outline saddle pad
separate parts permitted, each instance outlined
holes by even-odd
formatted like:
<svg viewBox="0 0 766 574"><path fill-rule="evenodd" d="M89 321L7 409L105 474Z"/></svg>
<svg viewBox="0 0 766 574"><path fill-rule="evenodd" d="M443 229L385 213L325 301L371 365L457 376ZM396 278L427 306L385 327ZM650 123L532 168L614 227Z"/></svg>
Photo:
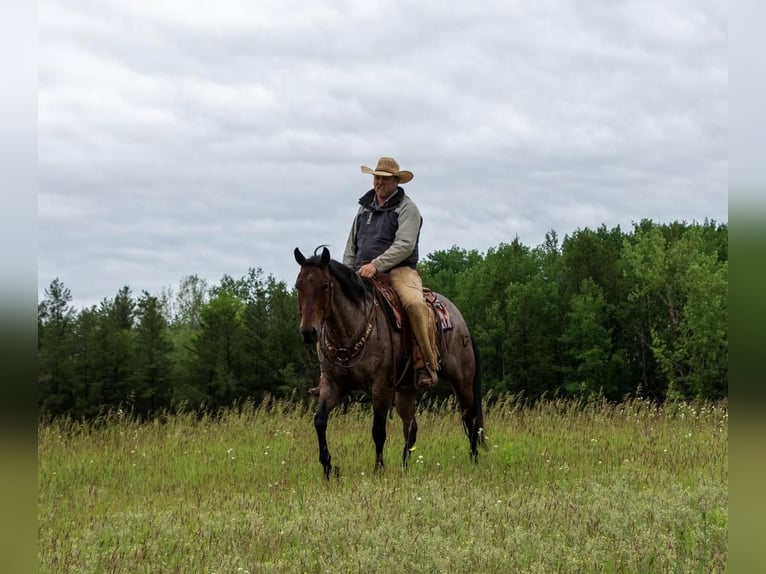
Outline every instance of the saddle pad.
<svg viewBox="0 0 766 574"><path fill-rule="evenodd" d="M383 281L376 279L372 280L377 292L380 296L381 302L386 310L390 321L393 327L398 331L402 331L403 319L403 310L397 294L391 286L387 274Z"/></svg>
<svg viewBox="0 0 766 574"><path fill-rule="evenodd" d="M453 329L453 325L450 318L449 312L442 302L438 298L435 293L424 287L424 295L426 302L430 305L434 312L437 330L440 332L448 331Z"/></svg>
<svg viewBox="0 0 766 574"><path fill-rule="evenodd" d="M398 331L402 330L404 312L399 297L391 286L388 280L380 280L374 279L373 282L376 289L386 310L392 325ZM432 308L434 314L436 327L439 333L452 330L453 326L447 309L434 292L427 288L423 289L425 302Z"/></svg>

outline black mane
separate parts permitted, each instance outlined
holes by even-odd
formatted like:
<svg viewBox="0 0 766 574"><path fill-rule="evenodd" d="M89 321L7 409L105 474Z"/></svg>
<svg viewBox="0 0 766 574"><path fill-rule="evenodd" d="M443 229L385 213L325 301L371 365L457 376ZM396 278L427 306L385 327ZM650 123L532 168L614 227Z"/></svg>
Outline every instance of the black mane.
<svg viewBox="0 0 766 574"><path fill-rule="evenodd" d="M341 263L333 259L329 260L329 272L339 285L344 296L358 306L363 306L366 300L368 293L372 293L372 283L361 278L357 273ZM316 254L306 259L305 265L310 265L318 267L322 267L321 256Z"/></svg>
<svg viewBox="0 0 766 574"><path fill-rule="evenodd" d="M372 293L372 286L371 282L363 279L352 270L338 261L331 260L329 264L330 273L340 286L343 293L346 297L359 306L364 305L368 293Z"/></svg>

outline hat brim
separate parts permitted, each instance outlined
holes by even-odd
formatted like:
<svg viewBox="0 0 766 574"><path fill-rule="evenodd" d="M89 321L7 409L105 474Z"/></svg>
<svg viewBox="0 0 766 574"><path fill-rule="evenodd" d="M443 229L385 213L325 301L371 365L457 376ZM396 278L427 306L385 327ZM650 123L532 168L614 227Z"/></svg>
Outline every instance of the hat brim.
<svg viewBox="0 0 766 574"><path fill-rule="evenodd" d="M393 173L381 171L376 171L366 166L361 166L361 172L367 174L373 175L388 176L388 177L395 176L399 178L399 183L403 184L408 182L412 180L414 176L412 172L404 170L396 173Z"/></svg>

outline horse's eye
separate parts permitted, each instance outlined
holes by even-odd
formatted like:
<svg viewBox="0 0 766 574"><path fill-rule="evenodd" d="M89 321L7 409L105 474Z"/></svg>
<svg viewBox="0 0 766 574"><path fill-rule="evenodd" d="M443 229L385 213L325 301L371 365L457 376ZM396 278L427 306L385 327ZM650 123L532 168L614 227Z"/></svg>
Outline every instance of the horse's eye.
<svg viewBox="0 0 766 574"><path fill-rule="evenodd" d="M326 283L323 283L321 288L322 288L323 291L327 291L328 290L330 285L329 282L324 282Z"/></svg>

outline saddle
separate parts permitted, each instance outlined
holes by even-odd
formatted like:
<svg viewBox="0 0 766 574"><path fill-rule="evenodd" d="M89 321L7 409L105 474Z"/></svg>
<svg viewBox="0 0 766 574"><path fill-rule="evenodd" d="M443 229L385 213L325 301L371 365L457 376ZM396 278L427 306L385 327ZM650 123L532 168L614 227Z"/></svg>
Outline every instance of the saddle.
<svg viewBox="0 0 766 574"><path fill-rule="evenodd" d="M406 317L401 301L391 285L389 273L379 274L371 280L375 288L377 297L382 307L386 310L386 314L392 327L397 331L402 331L405 325ZM453 327L448 310L434 292L424 286L423 293L425 302L432 310L435 321L437 336L443 332L451 330Z"/></svg>

